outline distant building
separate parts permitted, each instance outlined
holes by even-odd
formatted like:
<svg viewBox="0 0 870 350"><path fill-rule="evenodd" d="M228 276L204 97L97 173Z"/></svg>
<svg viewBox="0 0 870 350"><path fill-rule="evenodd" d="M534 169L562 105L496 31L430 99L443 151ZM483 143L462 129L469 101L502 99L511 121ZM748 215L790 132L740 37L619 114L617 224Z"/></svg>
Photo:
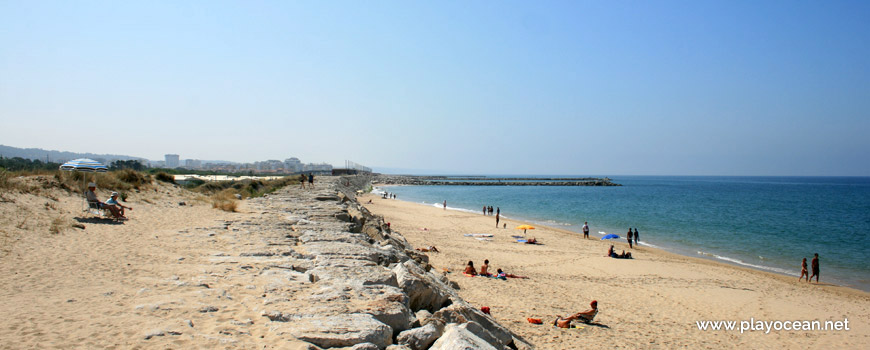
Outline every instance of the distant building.
<svg viewBox="0 0 870 350"><path fill-rule="evenodd" d="M284 169L288 172L298 172L302 171L303 167L303 164L298 158L292 157L287 159L284 162Z"/></svg>
<svg viewBox="0 0 870 350"><path fill-rule="evenodd" d="M202 163L200 160L192 159L186 159L185 162L185 168L192 169L199 169L202 167Z"/></svg>
<svg viewBox="0 0 870 350"><path fill-rule="evenodd" d="M332 172L333 167L331 164L325 163L319 163L317 164L311 163L304 165L303 170L305 172Z"/></svg>
<svg viewBox="0 0 870 350"><path fill-rule="evenodd" d="M179 155L175 154L166 154L165 157L165 166L168 168L175 168L180 166L179 159Z"/></svg>

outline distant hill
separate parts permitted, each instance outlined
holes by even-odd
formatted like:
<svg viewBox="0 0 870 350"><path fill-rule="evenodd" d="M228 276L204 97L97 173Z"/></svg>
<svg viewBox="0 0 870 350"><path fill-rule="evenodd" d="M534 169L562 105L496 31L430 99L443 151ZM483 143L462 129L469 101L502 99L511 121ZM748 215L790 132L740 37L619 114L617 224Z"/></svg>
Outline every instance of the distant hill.
<svg viewBox="0 0 870 350"><path fill-rule="evenodd" d="M107 164L115 160L139 160L147 163L148 160L144 158L121 155L80 153L52 150L45 150L37 148L18 148L4 145L0 145L0 156L8 158L20 157L26 159L37 159L43 161L50 160L48 161L59 163L78 158L89 158L103 162Z"/></svg>

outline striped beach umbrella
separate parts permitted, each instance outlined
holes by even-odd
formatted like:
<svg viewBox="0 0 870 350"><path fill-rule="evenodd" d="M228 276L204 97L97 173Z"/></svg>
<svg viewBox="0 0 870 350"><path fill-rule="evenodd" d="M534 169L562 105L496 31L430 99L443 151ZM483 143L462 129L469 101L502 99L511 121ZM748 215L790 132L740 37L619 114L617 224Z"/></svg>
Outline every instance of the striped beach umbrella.
<svg viewBox="0 0 870 350"><path fill-rule="evenodd" d="M80 158L69 161L65 163L60 166L60 170L69 171L94 172L107 172L108 168L104 165L97 161L90 159L84 158Z"/></svg>

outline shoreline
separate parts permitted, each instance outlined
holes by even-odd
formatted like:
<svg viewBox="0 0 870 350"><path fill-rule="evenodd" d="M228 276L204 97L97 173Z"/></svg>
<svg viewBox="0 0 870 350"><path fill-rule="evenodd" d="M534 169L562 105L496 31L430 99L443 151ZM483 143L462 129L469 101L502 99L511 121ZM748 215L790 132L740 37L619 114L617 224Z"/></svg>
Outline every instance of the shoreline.
<svg viewBox="0 0 870 350"><path fill-rule="evenodd" d="M644 245L643 249L655 254L668 255L675 258L683 258L692 260L695 262L700 262L740 269L749 272L760 273L770 278L775 278L784 282L788 282L797 277L783 273L747 266L721 259L713 257L698 256L688 255L670 251L660 246L652 246L643 242L639 242ZM552 226L538 221L522 218L515 218L507 216L501 216L504 218L522 224L532 224L539 228L544 228L562 233L571 237L578 235L582 236L582 232L576 232L572 230ZM807 283L809 284L849 290L870 298L870 291L851 286L827 282L821 282L819 283ZM494 216L483 216L469 209L452 207L448 206L446 210L451 210L463 213L480 216L486 218L494 218ZM434 206L426 203L421 203L396 199L407 203L420 205L425 207ZM627 247L628 245L622 239L622 234L619 241L614 242ZM590 238L589 241L599 241L604 242L599 239ZM590 237L597 234L590 231ZM507 230L511 230L510 226ZM706 253L712 255L712 253Z"/></svg>
<svg viewBox="0 0 870 350"><path fill-rule="evenodd" d="M536 237L543 245L516 244L510 236L523 233L494 227L494 218L460 210L442 210L432 205L406 201L382 199L374 193L358 197L361 203L376 215L381 215L415 247L437 246L440 253L427 253L434 268L460 272L466 262L472 259L477 267L485 259L491 260L491 269L502 268L509 273L530 276L529 280L494 281L484 278L467 278L458 273L449 273L448 278L459 285L459 294L474 305L491 307L496 320L541 349L561 349L576 346L577 342L591 343L593 348L632 347L763 347L820 346L831 343L833 348L844 348L865 343L864 339L870 335L870 293L857 289L823 282L819 284L795 281L794 277L699 257L687 256L648 246L632 249L635 259L625 260L604 257L609 242L594 239L584 240L581 235L568 229L534 224L538 229L529 233L527 237ZM779 332L775 334L753 333L706 332L695 328L695 322L706 320L750 320L831 320L847 318L854 327L848 332ZM596 320L600 325L573 332L532 325L525 321L526 317L540 318L550 322L556 316L586 310L591 299L597 299L602 310ZM482 241L463 236L463 232L493 234L492 241ZM504 218L510 228L522 224L524 220ZM617 251L628 250L627 242L613 242Z"/></svg>
<svg viewBox="0 0 870 350"><path fill-rule="evenodd" d="M673 246L669 244L651 244L641 241L641 245L648 249L655 249L659 251L687 258L697 259L751 270L789 278L798 278L800 271L795 269L795 273L788 272L785 268L775 266L764 266L758 267L751 263L745 261L739 257L733 257L712 252L707 252L704 247ZM563 223L562 225L558 222L548 223L546 219L539 220L527 218L506 216L502 215L502 218L549 228L553 230L561 230L567 233L582 236L580 229L576 231L558 226L578 227L571 223ZM823 282L819 284L833 285L866 293L870 293L870 284L866 284L863 289L858 285L851 285L847 283L849 278L837 278L836 276L832 278L834 282ZM448 210L454 210L465 213L480 215L480 210L452 207L448 206ZM419 204L425 206L432 206L440 208L439 203L417 202L398 199L407 203ZM617 233L620 237L618 242L628 246L624 239L624 231L604 230L608 233ZM373 188L400 186L412 186L404 184L381 184ZM590 237L596 236L601 237L600 233L603 229L590 230Z"/></svg>

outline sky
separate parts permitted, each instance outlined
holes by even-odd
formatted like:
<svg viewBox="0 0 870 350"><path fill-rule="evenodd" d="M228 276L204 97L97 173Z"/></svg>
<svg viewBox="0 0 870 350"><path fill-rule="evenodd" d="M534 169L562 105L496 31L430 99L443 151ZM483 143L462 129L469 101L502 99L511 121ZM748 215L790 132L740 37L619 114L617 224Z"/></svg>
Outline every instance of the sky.
<svg viewBox="0 0 870 350"><path fill-rule="evenodd" d="M0 145L79 152L121 154L159 160L169 152L184 158L243 162L298 157L304 162L327 162L341 167L347 159L370 167L455 174L648 175L777 175L870 176L870 1L415 1L0 1Z"/></svg>

